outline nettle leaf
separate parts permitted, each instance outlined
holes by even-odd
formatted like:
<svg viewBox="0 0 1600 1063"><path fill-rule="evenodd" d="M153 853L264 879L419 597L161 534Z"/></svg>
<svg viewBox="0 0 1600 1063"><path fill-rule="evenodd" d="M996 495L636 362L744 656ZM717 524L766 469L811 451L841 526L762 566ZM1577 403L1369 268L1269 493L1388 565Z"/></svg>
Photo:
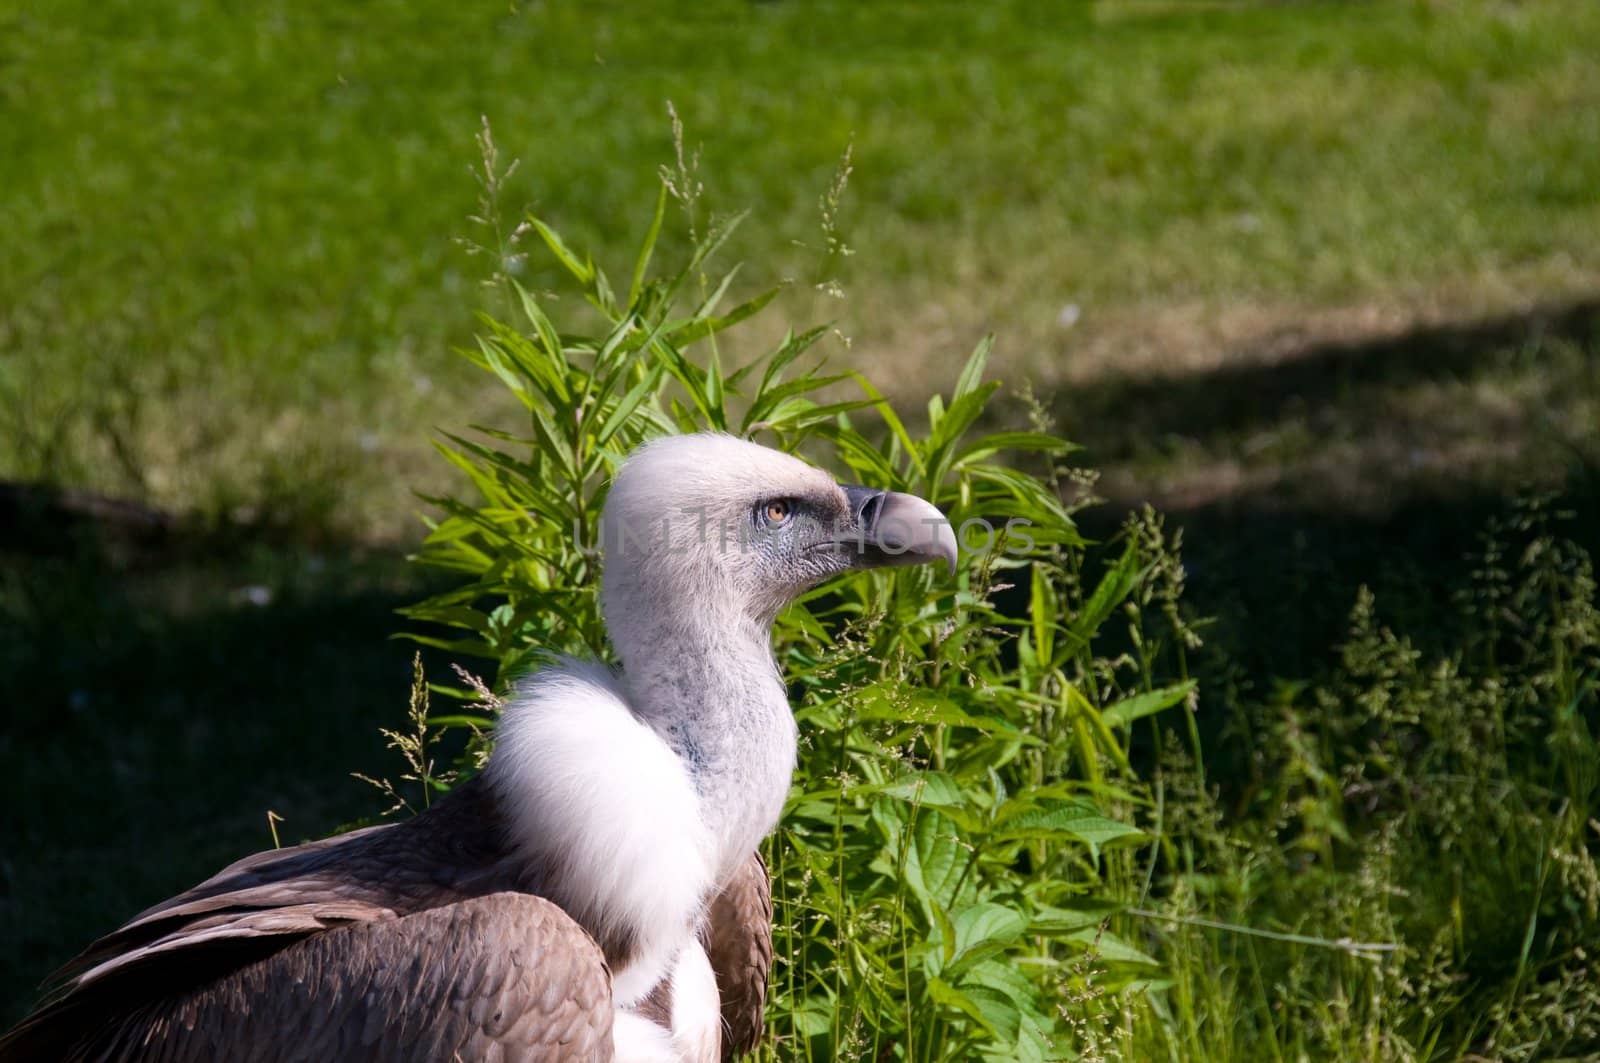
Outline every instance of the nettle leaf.
<svg viewBox="0 0 1600 1063"><path fill-rule="evenodd" d="M1020 911L994 903L980 902L957 910L949 915L954 934L953 950L947 961L948 969L953 972L1006 948L1016 941L1027 929L1028 920Z"/></svg>
<svg viewBox="0 0 1600 1063"><path fill-rule="evenodd" d="M1035 838L1079 841L1089 846L1092 856L1097 858L1101 847L1113 842L1143 840L1146 836L1136 828L1109 818L1091 805L1070 804L1046 808L1031 808L1010 815L997 824L994 833L996 838L1009 840Z"/></svg>
<svg viewBox="0 0 1600 1063"><path fill-rule="evenodd" d="M1010 997L1025 1012L1038 1010L1040 986L1026 976L1017 965L994 959L974 963L960 979L963 985L980 985Z"/></svg>
<svg viewBox="0 0 1600 1063"><path fill-rule="evenodd" d="M897 863L901 878L921 904L930 925L937 921L931 907L936 904L947 909L953 905L967 855L953 822L947 817L931 809L913 810L915 817L908 841L897 839L900 852L892 854Z"/></svg>
<svg viewBox="0 0 1600 1063"><path fill-rule="evenodd" d="M915 806L947 809L958 809L967 807L968 800L955 780L946 773L929 771L909 774L879 788L878 792L886 796L899 799Z"/></svg>
<svg viewBox="0 0 1600 1063"><path fill-rule="evenodd" d="M1039 985L1024 975L1017 965L996 960L988 960L975 965L959 982L964 987L979 987L1007 998L1015 1005L1020 1019L1014 1042L1008 1045L982 1046L983 1058L1010 1063L1051 1059L1075 1058L1075 1053L1063 1053L1062 1047L1054 1045L1056 1025Z"/></svg>
<svg viewBox="0 0 1600 1063"><path fill-rule="evenodd" d="M1021 1011L1007 994L979 985L953 986L938 977L929 980L929 994L935 1002L958 1011L979 1023L990 1036L1007 1046L1015 1044L1021 1023Z"/></svg>
<svg viewBox="0 0 1600 1063"><path fill-rule="evenodd" d="M828 1033L832 1027L837 1008L833 1002L821 999L808 999L794 1009L793 1018L796 1028L801 1035L807 1037L816 1037Z"/></svg>
<svg viewBox="0 0 1600 1063"><path fill-rule="evenodd" d="M1015 1044L1010 1047L1009 1054L1002 1056L990 1050L985 1050L985 1058L995 1060L999 1063L1043 1063L1047 1060L1074 1058L1054 1047L1049 1030L1050 1024L1041 1014L1023 1011Z"/></svg>

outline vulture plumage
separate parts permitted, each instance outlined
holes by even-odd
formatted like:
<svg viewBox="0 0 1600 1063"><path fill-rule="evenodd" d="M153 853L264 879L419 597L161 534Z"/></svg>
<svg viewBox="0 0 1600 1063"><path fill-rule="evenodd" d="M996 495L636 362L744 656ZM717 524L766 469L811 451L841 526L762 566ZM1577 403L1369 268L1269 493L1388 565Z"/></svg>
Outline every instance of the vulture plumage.
<svg viewBox="0 0 1600 1063"><path fill-rule="evenodd" d="M635 452L615 476L603 517L602 609L621 669L571 660L547 669L513 691L498 725L496 747L484 771L412 820L247 857L95 942L64 970L54 996L0 1040L0 1061L420 1061L723 1060L749 1052L760 1038L771 946L770 882L756 848L777 823L794 768L797 731L770 644L773 618L800 592L852 567L956 560L955 534L933 505L912 496L843 485L796 458L722 434L657 439Z"/></svg>

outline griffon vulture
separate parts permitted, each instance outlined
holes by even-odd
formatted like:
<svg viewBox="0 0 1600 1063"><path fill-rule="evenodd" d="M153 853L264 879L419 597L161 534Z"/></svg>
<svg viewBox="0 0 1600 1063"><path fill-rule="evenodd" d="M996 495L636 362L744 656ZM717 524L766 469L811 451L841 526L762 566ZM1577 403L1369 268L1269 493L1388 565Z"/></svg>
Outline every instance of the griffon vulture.
<svg viewBox="0 0 1600 1063"><path fill-rule="evenodd" d="M756 848L777 823L795 764L797 731L770 644L773 619L798 593L850 568L956 559L955 534L936 508L913 496L844 485L794 457L723 434L663 437L640 448L618 471L603 514L602 610L621 671L591 661L554 665L514 691L498 723L496 747L484 771L412 820L247 857L94 943L64 970L57 995L0 1040L0 1060L319 1061L720 1060L749 1052L760 1038L771 943L769 880Z"/></svg>

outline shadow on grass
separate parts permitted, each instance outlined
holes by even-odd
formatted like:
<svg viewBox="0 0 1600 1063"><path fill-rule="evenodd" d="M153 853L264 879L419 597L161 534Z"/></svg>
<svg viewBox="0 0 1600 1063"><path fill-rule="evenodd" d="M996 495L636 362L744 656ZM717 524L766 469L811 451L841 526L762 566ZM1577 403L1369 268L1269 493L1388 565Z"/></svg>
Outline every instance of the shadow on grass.
<svg viewBox="0 0 1600 1063"><path fill-rule="evenodd" d="M1177 435L1196 437L1225 436L1254 429L1290 416L1318 417L1336 413L1377 393L1402 391L1432 381L1457 380L1501 364L1507 355L1564 341L1586 348L1588 367L1600 374L1600 298L1591 298L1502 317L1421 327L1395 335L1301 346L1279 343L1233 364L1203 372L1171 376L1109 379L1061 393L1055 409L1069 437L1093 442L1095 456L1102 462L1116 461L1136 452L1144 443Z"/></svg>
<svg viewBox="0 0 1600 1063"><path fill-rule="evenodd" d="M1452 595L1467 584L1492 523L1515 519L1527 497L1473 490L1453 497L1421 497L1378 516L1284 509L1274 501L1255 506L1248 497L1169 514L1169 524L1183 528L1191 607L1217 620L1211 634L1247 676L1297 679L1333 665L1333 648L1347 633L1348 617L1360 586L1372 588L1384 623L1406 632L1424 649L1446 654L1458 642ZM1600 557L1600 481L1576 472L1559 486L1538 494L1553 517L1552 531Z"/></svg>

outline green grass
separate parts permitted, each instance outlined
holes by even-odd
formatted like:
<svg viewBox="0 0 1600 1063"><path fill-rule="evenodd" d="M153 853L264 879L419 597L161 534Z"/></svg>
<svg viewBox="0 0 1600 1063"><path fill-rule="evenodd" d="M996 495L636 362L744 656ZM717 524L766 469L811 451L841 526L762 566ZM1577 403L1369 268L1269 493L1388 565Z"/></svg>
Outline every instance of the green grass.
<svg viewBox="0 0 1600 1063"><path fill-rule="evenodd" d="M242 15L195 0L160 5L51 3L1 14L0 225L8 235L0 280L0 475L49 478L146 495L180 509L254 517L266 508L295 520L397 532L410 507L395 482L428 475L419 440L475 387L442 352L469 337L481 266L456 247L477 192L465 171L480 115L490 118L505 155L523 160L505 196L509 210L531 200L607 261L619 262L670 142L663 101L676 102L720 210L755 209L734 253L759 264L758 278L797 277L790 313L840 315L857 363L881 366L896 385L922 363L947 371L982 330L1001 334L1000 365L1046 388L1135 365L1185 366L1320 305L1477 309L1568 295L1600 275L1600 13L1578 3L1104 4L719 3L687 7L486 1L441 6L272 4ZM844 303L810 290L818 245L817 198L852 140L856 167L840 220L854 255L843 262ZM1213 308L1258 307L1260 320L1217 335L1190 326ZM296 489L310 476L336 485L331 497L302 513ZM1083 311L1075 329L1056 324L1066 303Z"/></svg>

